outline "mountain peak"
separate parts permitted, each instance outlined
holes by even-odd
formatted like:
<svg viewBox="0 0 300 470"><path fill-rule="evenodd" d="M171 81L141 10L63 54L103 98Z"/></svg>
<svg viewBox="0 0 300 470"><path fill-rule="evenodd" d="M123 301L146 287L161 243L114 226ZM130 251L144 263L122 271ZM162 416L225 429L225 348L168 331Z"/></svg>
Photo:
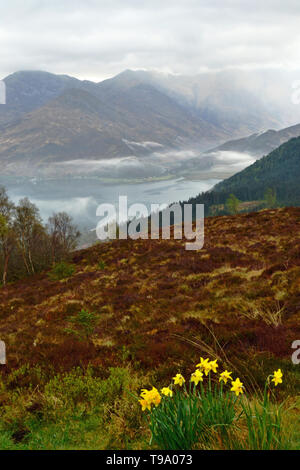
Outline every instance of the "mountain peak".
<svg viewBox="0 0 300 470"><path fill-rule="evenodd" d="M8 80L24 78L24 79L37 78L44 79L59 78L67 78L71 79L76 80L75 78L65 74L54 74L54 73L42 70L21 70L14 72L4 78L5 81Z"/></svg>

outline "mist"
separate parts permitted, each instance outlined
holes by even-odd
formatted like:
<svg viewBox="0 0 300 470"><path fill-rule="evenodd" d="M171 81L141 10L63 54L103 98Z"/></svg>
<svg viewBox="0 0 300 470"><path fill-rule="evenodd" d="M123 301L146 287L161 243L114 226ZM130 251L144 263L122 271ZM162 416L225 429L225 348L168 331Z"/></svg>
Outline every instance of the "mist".
<svg viewBox="0 0 300 470"><path fill-rule="evenodd" d="M159 144L151 143L151 147L160 148L145 155L135 155L110 159L73 159L62 162L55 162L39 167L37 171L28 165L28 176L32 178L55 178L59 177L82 178L96 178L104 182L112 183L143 181L154 179L168 179L174 177L192 177L193 171L197 174L193 179L203 180L214 176L218 173L221 179L240 171L254 162L256 158L251 154L229 151L202 152L197 149L175 150L165 149ZM18 167L20 174L24 174L25 163L13 165L14 174L18 174ZM149 148L148 144L135 142L135 146L141 146Z"/></svg>

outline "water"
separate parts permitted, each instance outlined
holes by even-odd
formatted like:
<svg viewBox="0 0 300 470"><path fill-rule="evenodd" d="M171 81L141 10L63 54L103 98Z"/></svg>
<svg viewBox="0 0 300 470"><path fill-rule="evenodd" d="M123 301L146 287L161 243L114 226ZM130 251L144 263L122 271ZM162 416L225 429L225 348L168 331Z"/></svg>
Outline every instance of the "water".
<svg viewBox="0 0 300 470"><path fill-rule="evenodd" d="M180 178L165 181L147 182L131 184L103 184L99 180L86 178L82 179L30 180L7 178L1 177L0 184L5 186L10 197L16 203L22 198L26 196L38 207L44 222L55 212L65 211L70 214L81 229L93 229L97 224L96 210L99 204L104 203L118 204L119 196L127 196L129 205L136 203L144 203L149 209L151 204L169 204L173 202L183 201L204 191L211 189L220 180L210 179L199 181L191 181Z"/></svg>

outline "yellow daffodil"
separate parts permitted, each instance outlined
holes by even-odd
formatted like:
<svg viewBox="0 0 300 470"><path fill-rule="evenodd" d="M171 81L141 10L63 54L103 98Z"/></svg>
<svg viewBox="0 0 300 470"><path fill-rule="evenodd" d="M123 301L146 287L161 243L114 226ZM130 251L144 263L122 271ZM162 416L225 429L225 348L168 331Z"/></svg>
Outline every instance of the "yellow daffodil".
<svg viewBox="0 0 300 470"><path fill-rule="evenodd" d="M243 383L239 381L241 380L238 378L234 381L231 382L232 386L231 391L235 392L236 396L237 396L241 393L243 393Z"/></svg>
<svg viewBox="0 0 300 470"><path fill-rule="evenodd" d="M211 364L208 358L204 359L201 356L200 361L200 363L195 366L205 373L206 377L207 376L211 369Z"/></svg>
<svg viewBox="0 0 300 470"><path fill-rule="evenodd" d="M195 366L198 368L204 368L209 362L209 358L203 359L201 356L200 359L200 363Z"/></svg>
<svg viewBox="0 0 300 470"><path fill-rule="evenodd" d="M174 384L177 385L182 386L185 382L185 381L184 377L180 374L178 372L174 378L173 376Z"/></svg>
<svg viewBox="0 0 300 470"><path fill-rule="evenodd" d="M144 399L140 399L142 400L139 400L139 404L140 403L142 407L142 411L145 411L146 409L151 410L151 405L152 404L148 403L148 401Z"/></svg>
<svg viewBox="0 0 300 470"><path fill-rule="evenodd" d="M272 377L273 377L272 380L275 384L276 387L279 383L282 383L282 380L283 374L281 370L281 369L276 370L278 371L274 371L274 373Z"/></svg>
<svg viewBox="0 0 300 470"><path fill-rule="evenodd" d="M197 386L200 381L202 382L203 380L203 373L199 370L197 369L193 374L192 372L191 378L191 382L194 382L196 386Z"/></svg>
<svg viewBox="0 0 300 470"><path fill-rule="evenodd" d="M217 360L213 360L215 361L210 361L210 367L213 372L216 373L217 371L216 369L219 367L217 363Z"/></svg>
<svg viewBox="0 0 300 470"><path fill-rule="evenodd" d="M163 395L172 397L173 396L173 392L169 387L165 387L161 389L161 392Z"/></svg>
<svg viewBox="0 0 300 470"><path fill-rule="evenodd" d="M226 384L228 380L232 380L231 374L233 373L226 370L225 371L221 373L219 378L219 382L223 381Z"/></svg>
<svg viewBox="0 0 300 470"><path fill-rule="evenodd" d="M158 391L154 386L152 389L153 390L142 389L141 395L142 399L140 402L143 407L143 405L141 402L142 400L147 402L147 404L151 406L152 404L156 406L158 406L159 405L161 401L161 397Z"/></svg>

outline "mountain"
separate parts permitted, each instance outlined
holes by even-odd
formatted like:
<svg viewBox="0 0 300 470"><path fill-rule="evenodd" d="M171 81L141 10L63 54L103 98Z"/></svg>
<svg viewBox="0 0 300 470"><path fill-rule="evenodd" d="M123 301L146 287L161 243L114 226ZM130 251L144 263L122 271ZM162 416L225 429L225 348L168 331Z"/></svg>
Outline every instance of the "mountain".
<svg viewBox="0 0 300 470"><path fill-rule="evenodd" d="M59 162L77 159L93 159L98 160L137 155L144 155L160 147L173 149L186 148L193 146L208 148L211 143L223 141L228 135L221 129L203 120L193 112L150 84L134 80L126 80L126 86L120 84L118 79L97 84L90 82L84 82L65 76L56 76L42 72L20 72L6 79L8 104L0 108L0 122L2 127L0 138L0 159L3 165L3 170L7 169L12 172L16 172L18 166L24 173L26 165L30 172L51 162Z"/></svg>
<svg viewBox="0 0 300 470"><path fill-rule="evenodd" d="M258 158L269 153L285 142L294 137L300 136L300 124L295 125L278 131L271 129L265 132L253 134L247 137L229 141L209 151L209 153L221 151L231 151L250 154Z"/></svg>
<svg viewBox="0 0 300 470"><path fill-rule="evenodd" d="M51 161L60 161L72 158L86 158L109 153L113 157L113 149L126 155L130 154L129 149L122 141L119 134L120 130L117 122L113 125L114 113L109 110L106 105L86 91L74 89L70 89L44 106L30 113L26 114L17 122L7 125L0 138L0 158L3 164L10 164L19 162L23 164L46 165Z"/></svg>
<svg viewBox="0 0 300 470"><path fill-rule="evenodd" d="M242 171L219 183L210 191L199 195L189 201L191 203L205 203L207 212L211 206L222 205L232 193L242 201L263 201L266 190L270 188L275 191L278 203L285 206L294 205L300 205L300 137L291 139L274 150L268 155L255 162Z"/></svg>
<svg viewBox="0 0 300 470"><path fill-rule="evenodd" d="M138 80L150 83L183 105L189 107L203 119L229 132L232 138L237 138L254 133L264 131L270 128L278 129L287 127L300 122L300 106L295 105L293 94L298 90L292 87L299 76L299 70L290 71L286 70L282 71L276 68L265 70L256 69L250 70L241 70L233 68L228 70L202 72L192 76L143 71L126 71L113 79L123 84L128 80Z"/></svg>
<svg viewBox="0 0 300 470"><path fill-rule="evenodd" d="M298 125L282 131L276 131L289 121L300 120L299 106L292 105L283 89L288 82L288 78L272 71L261 75L257 72L231 70L219 72L202 73L192 77L151 72L127 70L112 78L98 83L79 80L69 76L37 71L23 71L15 73L5 78L7 90L7 105L0 105L0 158L3 173L27 175L58 172L49 164L83 160L99 161L113 159L149 157L159 153L159 158L166 153L174 151L192 151L197 160L200 153L211 148L215 151L231 149L260 156L268 152L289 138L298 135ZM155 163L149 175L164 172L169 163L154 170ZM60 173L72 173L72 164L66 169L60 168ZM272 99L283 94L286 99ZM265 128L276 129L261 133ZM210 151L209 157L213 165L213 157ZM252 133L245 139L240 137Z"/></svg>
<svg viewBox="0 0 300 470"><path fill-rule="evenodd" d="M2 159L8 154L10 158L29 155L35 157L70 157L74 158L93 157L107 158L131 153L130 148L124 143L124 139L147 141L153 139L159 143L171 146L185 142L191 142L202 131L205 135L205 139L214 132L212 127L196 119L169 98L147 85L138 85L124 94L120 93L114 100L108 102L80 89L70 89L44 106L24 116L16 122L6 126L0 138L0 155Z"/></svg>
<svg viewBox="0 0 300 470"><path fill-rule="evenodd" d="M42 106L62 93L66 89L72 87L80 87L82 82L66 75L57 75L42 71L19 71L3 79L6 85L7 105L0 105L0 128L18 119L26 113L30 112Z"/></svg>

